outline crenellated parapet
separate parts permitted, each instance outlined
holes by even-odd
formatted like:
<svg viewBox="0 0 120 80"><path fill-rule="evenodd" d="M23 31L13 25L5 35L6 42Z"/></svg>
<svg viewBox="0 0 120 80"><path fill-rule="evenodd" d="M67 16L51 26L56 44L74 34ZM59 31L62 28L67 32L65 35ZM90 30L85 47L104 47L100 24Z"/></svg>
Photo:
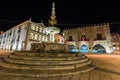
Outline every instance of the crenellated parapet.
<svg viewBox="0 0 120 80"><path fill-rule="evenodd" d="M66 30L72 30L81 29L85 29L89 27L89 28L93 28L96 27L94 28L99 27L109 26L109 23L100 23L98 24L94 24L86 25L76 26L75 28L75 26L67 28L68 29L63 29Z"/></svg>

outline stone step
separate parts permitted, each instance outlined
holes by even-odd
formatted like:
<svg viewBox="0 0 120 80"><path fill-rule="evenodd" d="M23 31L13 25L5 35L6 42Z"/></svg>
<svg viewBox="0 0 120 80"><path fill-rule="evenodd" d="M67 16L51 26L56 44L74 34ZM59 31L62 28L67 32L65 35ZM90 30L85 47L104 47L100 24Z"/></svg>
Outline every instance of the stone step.
<svg viewBox="0 0 120 80"><path fill-rule="evenodd" d="M63 65L67 64L65 65L70 64L76 64L85 62L89 59L87 57L81 58L82 59L70 60L48 60L50 59L42 60L30 60L16 59L8 57L4 57L4 60L7 62L19 64L33 65L48 65L46 64L53 65Z"/></svg>
<svg viewBox="0 0 120 80"><path fill-rule="evenodd" d="M37 77L35 78L44 77L52 77L57 76L72 75L82 73L84 73L92 70L96 67L94 66L89 65L91 64L91 60L82 54L78 53L40 53L24 52L14 52L16 53L11 53L11 54L3 58L1 62L0 63L0 75L6 76L19 77L31 77L29 78L34 77L32 78Z"/></svg>
<svg viewBox="0 0 120 80"><path fill-rule="evenodd" d="M10 54L9 57L12 58L17 59L30 60L74 60L84 58L86 56L81 55L81 56L67 57L66 56L62 57L61 55L61 57L49 56L43 57L45 56L31 56L33 57L29 56L25 56L21 55L22 56L14 54ZM30 53L29 52L29 54L30 54Z"/></svg>
<svg viewBox="0 0 120 80"><path fill-rule="evenodd" d="M67 70L49 70L51 71L47 70L23 70L17 69L5 68L1 66L0 67L0 75L8 76L19 77L32 77L30 78L35 77L52 77L59 76L72 75L76 74L83 73L93 70L95 67L96 66L88 65L83 67Z"/></svg>
<svg viewBox="0 0 120 80"><path fill-rule="evenodd" d="M31 57L36 56L41 56L45 57L46 56L59 57L71 57L80 56L84 54L78 53L39 53L26 51L22 52L24 51L18 51L11 54L26 56L33 56Z"/></svg>
<svg viewBox="0 0 120 80"><path fill-rule="evenodd" d="M12 63L6 62L4 61L0 63L0 65L6 68L18 69L29 70L67 70L81 67L88 65L91 63L91 60L88 60L82 63L74 64L65 65L67 64L63 65L51 65L51 63L49 63L45 66L46 65L28 65L22 64Z"/></svg>

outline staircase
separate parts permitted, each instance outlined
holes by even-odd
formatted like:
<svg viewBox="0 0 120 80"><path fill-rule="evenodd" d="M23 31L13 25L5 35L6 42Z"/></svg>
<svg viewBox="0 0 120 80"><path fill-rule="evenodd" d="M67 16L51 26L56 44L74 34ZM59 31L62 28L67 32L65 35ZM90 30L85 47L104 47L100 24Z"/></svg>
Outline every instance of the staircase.
<svg viewBox="0 0 120 80"><path fill-rule="evenodd" d="M92 70L96 67L90 64L91 62L91 60L82 54L78 53L40 53L24 52L14 52L9 55L5 57L4 57L2 62L0 62L0 75L10 76L25 77L48 77L61 76L77 74L87 72Z"/></svg>

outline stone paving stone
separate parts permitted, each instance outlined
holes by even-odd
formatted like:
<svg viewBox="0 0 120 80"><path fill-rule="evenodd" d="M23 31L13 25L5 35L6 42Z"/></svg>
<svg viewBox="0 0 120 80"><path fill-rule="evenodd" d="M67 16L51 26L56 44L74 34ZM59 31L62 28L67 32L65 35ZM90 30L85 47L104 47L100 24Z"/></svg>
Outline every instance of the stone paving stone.
<svg viewBox="0 0 120 80"><path fill-rule="evenodd" d="M102 71L99 71L100 73L101 80L112 80L112 76L111 78L110 74L107 73Z"/></svg>
<svg viewBox="0 0 120 80"><path fill-rule="evenodd" d="M112 74L110 74L110 75L112 79L113 80L120 80L120 75Z"/></svg>
<svg viewBox="0 0 120 80"><path fill-rule="evenodd" d="M92 60L92 64L97 65L98 69L99 69L98 72L100 76L100 80L120 80L120 55L108 55L104 54L106 55L102 54L104 55L87 55L87 57L88 57ZM97 80L98 79L94 79L92 80ZM91 77L91 75L89 76ZM89 79L91 80L93 79Z"/></svg>
<svg viewBox="0 0 120 80"><path fill-rule="evenodd" d="M73 76L75 75L69 75L71 76L67 79L69 80L73 80Z"/></svg>
<svg viewBox="0 0 120 80"><path fill-rule="evenodd" d="M90 76L89 80L101 80L100 77L100 72L99 74L98 70L94 70L90 72Z"/></svg>
<svg viewBox="0 0 120 80"><path fill-rule="evenodd" d="M95 59L89 58L92 59L92 64L95 65L97 66L95 67L104 68L106 67L104 65L108 64L103 62L105 61L100 61L102 60L100 59L99 61L99 58L93 58ZM102 62L102 64L100 63Z"/></svg>
<svg viewBox="0 0 120 80"><path fill-rule="evenodd" d="M90 72L85 73L81 74L80 80L89 80L90 74Z"/></svg>
<svg viewBox="0 0 120 80"><path fill-rule="evenodd" d="M104 69L115 72L120 72L120 69L118 64L116 62L115 64L115 59L114 62L111 62L112 61L114 60L108 60L106 62L107 65L104 64L105 68Z"/></svg>
<svg viewBox="0 0 120 80"><path fill-rule="evenodd" d="M113 61L111 62L110 60L111 66L111 70L114 70L116 72L120 73L120 62L116 62L115 60L113 65ZM115 69L113 69L113 68L114 68Z"/></svg>
<svg viewBox="0 0 120 80"><path fill-rule="evenodd" d="M103 64L104 68L98 68L102 71L107 72L116 72L118 70L117 67L116 68L113 64L107 63L107 65L104 64L104 66Z"/></svg>
<svg viewBox="0 0 120 80"><path fill-rule="evenodd" d="M81 74L76 74L75 76L74 74L71 80L80 80ZM65 80L64 78L63 80Z"/></svg>
<svg viewBox="0 0 120 80"><path fill-rule="evenodd" d="M117 60L115 57L110 57L113 55L109 56L109 58L102 58L104 59L100 58L91 58L93 59L93 63L91 63L97 65L98 68L102 70L104 70L110 72L120 72L120 66L119 68L120 64L119 63L120 59ZM116 61L117 61L117 62L116 63ZM102 64L101 65L101 63L102 63Z"/></svg>

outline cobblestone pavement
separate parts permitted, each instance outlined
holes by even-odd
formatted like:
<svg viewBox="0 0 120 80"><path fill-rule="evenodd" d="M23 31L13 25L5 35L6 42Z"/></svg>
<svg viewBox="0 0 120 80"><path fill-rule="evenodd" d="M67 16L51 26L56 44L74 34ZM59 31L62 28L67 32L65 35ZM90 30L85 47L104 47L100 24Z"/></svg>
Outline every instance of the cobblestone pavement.
<svg viewBox="0 0 120 80"><path fill-rule="evenodd" d="M0 75L0 80L120 80L120 55L118 54L86 54L87 58L88 57L92 60L92 64L97 66L97 67L96 69L89 72L80 74L66 76L56 77L42 78L38 78L22 77L18 77L8 76ZM1 54L1 50L0 52Z"/></svg>
<svg viewBox="0 0 120 80"><path fill-rule="evenodd" d="M89 79L87 80L120 80L120 55L118 54L87 54L86 56L90 58L92 60L92 64L97 66L97 68L95 70L91 71L89 75ZM85 80L84 78L83 80Z"/></svg>

